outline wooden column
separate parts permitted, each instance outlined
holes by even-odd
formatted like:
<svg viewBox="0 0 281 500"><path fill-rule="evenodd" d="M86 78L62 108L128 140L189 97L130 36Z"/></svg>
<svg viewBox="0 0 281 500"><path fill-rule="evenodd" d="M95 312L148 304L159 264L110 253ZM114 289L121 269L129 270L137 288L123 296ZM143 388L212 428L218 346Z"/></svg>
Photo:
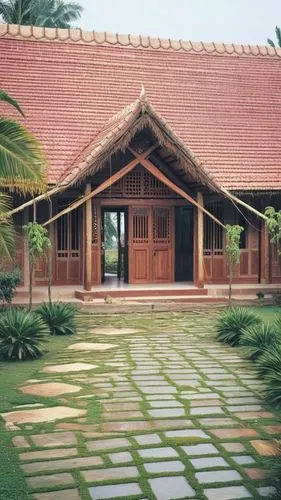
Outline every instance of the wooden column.
<svg viewBox="0 0 281 500"><path fill-rule="evenodd" d="M88 199L85 204L85 254L84 263L85 267L84 280L84 289L87 291L91 291L92 277L92 199ZM85 190L85 195L88 195L91 191L91 184L87 184Z"/></svg>
<svg viewBox="0 0 281 500"><path fill-rule="evenodd" d="M269 232L265 221L263 219L261 223L260 242L260 283L262 284L266 284L270 283L270 249Z"/></svg>
<svg viewBox="0 0 281 500"><path fill-rule="evenodd" d="M197 257L197 264L196 268L197 270L197 274L196 285L200 288L204 288L204 249L203 251L204 243L204 215L201 209L197 208L195 211L197 221L195 225L196 229ZM203 207L203 196L201 192L197 192L197 203Z"/></svg>

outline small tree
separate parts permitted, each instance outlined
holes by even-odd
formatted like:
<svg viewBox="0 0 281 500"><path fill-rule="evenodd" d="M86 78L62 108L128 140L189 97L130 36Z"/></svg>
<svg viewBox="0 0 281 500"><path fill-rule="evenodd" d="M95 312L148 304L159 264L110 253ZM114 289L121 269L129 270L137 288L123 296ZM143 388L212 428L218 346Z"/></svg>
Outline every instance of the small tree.
<svg viewBox="0 0 281 500"><path fill-rule="evenodd" d="M276 211L274 207L269 206L265 210L265 214L267 218L267 219L266 223L271 237L271 243L276 245L278 254L281 255L280 245L281 241L281 210L277 211Z"/></svg>
<svg viewBox="0 0 281 500"><path fill-rule="evenodd" d="M235 268L240 262L240 240L241 234L244 230L244 228L238 225L232 225L226 224L226 237L227 241L226 248L226 254L229 267L229 294L228 296L229 304L231 304L232 296L232 285Z"/></svg>
<svg viewBox="0 0 281 500"><path fill-rule="evenodd" d="M29 310L31 310L32 304L32 294L34 275L35 265L36 261L39 257L43 257L47 260L48 270L48 296L50 304L51 302L51 277L50 260L50 256L49 251L51 247L51 242L48 236L48 231L36 222L29 222L24 228L28 242L29 258Z"/></svg>

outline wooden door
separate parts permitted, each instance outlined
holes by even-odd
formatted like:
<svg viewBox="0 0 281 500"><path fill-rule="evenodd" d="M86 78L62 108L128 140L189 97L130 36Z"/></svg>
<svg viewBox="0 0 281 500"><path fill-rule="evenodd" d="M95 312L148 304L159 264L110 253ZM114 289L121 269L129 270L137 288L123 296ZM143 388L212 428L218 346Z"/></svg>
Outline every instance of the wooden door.
<svg viewBox="0 0 281 500"><path fill-rule="evenodd" d="M152 254L152 281L155 283L162 283L174 281L174 231L173 229L174 211L173 207L166 206L168 207L152 207Z"/></svg>
<svg viewBox="0 0 281 500"><path fill-rule="evenodd" d="M81 239L82 217L81 210L77 209L59 218L56 223L56 248L55 277L55 284L78 284L82 282L81 263Z"/></svg>
<svg viewBox="0 0 281 500"><path fill-rule="evenodd" d="M139 206L137 207L129 207L129 283L141 284L150 283L162 283L174 281L174 208L168 206L150 207Z"/></svg>
<svg viewBox="0 0 281 500"><path fill-rule="evenodd" d="M151 230L151 223L150 207L136 207L130 206L129 209L129 283L147 283L151 282L151 260L150 256L151 250L150 238Z"/></svg>

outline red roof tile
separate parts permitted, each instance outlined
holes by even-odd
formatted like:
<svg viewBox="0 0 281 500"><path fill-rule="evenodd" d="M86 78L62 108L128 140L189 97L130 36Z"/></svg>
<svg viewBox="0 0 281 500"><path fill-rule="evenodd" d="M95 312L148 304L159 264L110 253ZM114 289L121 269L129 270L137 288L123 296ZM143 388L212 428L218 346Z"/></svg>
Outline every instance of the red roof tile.
<svg viewBox="0 0 281 500"><path fill-rule="evenodd" d="M18 99L26 114L25 123L41 141L46 151L49 162L49 181L54 184L60 178L98 134L110 117L138 98L142 83L154 108L165 120L169 126L194 154L219 185L227 188L240 190L247 189L281 189L281 142L280 138L281 122L281 50L268 47L196 43L158 39L146 37L89 32L0 25L1 86ZM4 103L1 107L6 114L12 113Z"/></svg>

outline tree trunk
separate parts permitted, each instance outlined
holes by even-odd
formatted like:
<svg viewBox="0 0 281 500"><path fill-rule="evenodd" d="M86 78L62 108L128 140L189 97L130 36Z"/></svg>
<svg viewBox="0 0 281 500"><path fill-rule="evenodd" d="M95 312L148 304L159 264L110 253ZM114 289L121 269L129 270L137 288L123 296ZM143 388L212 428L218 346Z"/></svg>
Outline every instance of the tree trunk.
<svg viewBox="0 0 281 500"><path fill-rule="evenodd" d="M30 256L29 263L29 272L30 270L29 277L29 311L31 311L32 307L32 297L33 285L34 267L33 259Z"/></svg>
<svg viewBox="0 0 281 500"><path fill-rule="evenodd" d="M229 288L228 301L228 305L231 306L232 300L232 289L233 273L233 268L231 263L230 262L229 269Z"/></svg>
<svg viewBox="0 0 281 500"><path fill-rule="evenodd" d="M52 301L51 294L52 275L52 266L51 249L50 247L47 251L47 260L48 278L48 301L51 306Z"/></svg>

